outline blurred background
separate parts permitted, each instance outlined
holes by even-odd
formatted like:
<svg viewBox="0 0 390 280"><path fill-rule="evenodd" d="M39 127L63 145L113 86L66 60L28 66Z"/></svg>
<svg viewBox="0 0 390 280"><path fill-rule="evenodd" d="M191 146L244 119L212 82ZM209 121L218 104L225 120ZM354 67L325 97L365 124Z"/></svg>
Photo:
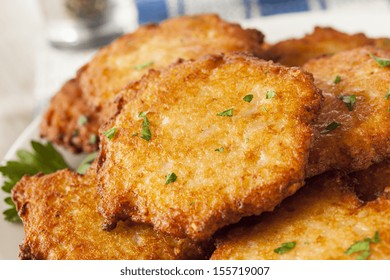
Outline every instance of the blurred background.
<svg viewBox="0 0 390 280"><path fill-rule="evenodd" d="M32 120L42 112L50 98L66 80L74 76L78 68L88 61L100 46L119 36L123 33L132 31L140 24L160 21L173 16L210 12L218 13L224 18L231 21L240 21L248 19L263 18L290 13L311 13L321 11L337 11L341 13L390 13L390 0L374 0L370 1L356 0L201 0L194 1L186 0L9 0L0 2L0 30L1 34L0 55L0 130L2 136L0 142L0 159L2 159L9 148ZM279 26L278 28L288 28L288 26Z"/></svg>

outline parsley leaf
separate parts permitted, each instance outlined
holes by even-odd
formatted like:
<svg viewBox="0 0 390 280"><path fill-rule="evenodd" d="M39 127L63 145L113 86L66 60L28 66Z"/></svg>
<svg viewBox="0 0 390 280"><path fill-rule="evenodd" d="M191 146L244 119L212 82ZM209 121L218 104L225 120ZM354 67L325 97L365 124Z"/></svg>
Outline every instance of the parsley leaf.
<svg viewBox="0 0 390 280"><path fill-rule="evenodd" d="M369 55L376 61L376 63L381 67L385 67L390 66L390 59L378 57L372 54Z"/></svg>
<svg viewBox="0 0 390 280"><path fill-rule="evenodd" d="M334 121L331 123L327 126L326 126L324 130L319 133L323 134L326 134L334 130L340 126L341 126L341 124L337 122Z"/></svg>
<svg viewBox="0 0 390 280"><path fill-rule="evenodd" d="M220 148L213 150L219 152L224 152L224 147L220 147Z"/></svg>
<svg viewBox="0 0 390 280"><path fill-rule="evenodd" d="M361 253L355 258L358 260L362 260L367 259L370 255L370 244L373 243L378 243L381 241L379 236L379 232L377 231L376 231L374 236L371 240L371 238L366 238L362 241L358 241L356 242L348 248L345 252L346 255L350 255L354 253Z"/></svg>
<svg viewBox="0 0 390 280"><path fill-rule="evenodd" d="M141 70L153 65L155 63L152 61L150 61L148 62L142 64L136 65L133 67L135 70Z"/></svg>
<svg viewBox="0 0 390 280"><path fill-rule="evenodd" d="M344 104L345 104L349 111L352 111L356 102L356 96L354 95L341 95L340 94L339 99L342 100Z"/></svg>
<svg viewBox="0 0 390 280"><path fill-rule="evenodd" d="M273 90L268 90L266 93L266 99L271 99L275 97L276 96L276 92Z"/></svg>
<svg viewBox="0 0 390 280"><path fill-rule="evenodd" d="M283 243L280 247L279 247L274 250L274 252L281 255L282 254L286 253L295 248L296 244L296 242L294 241L292 242Z"/></svg>
<svg viewBox="0 0 390 280"><path fill-rule="evenodd" d="M250 103L252 101L253 97L253 95L251 94L247 95L243 98L244 101Z"/></svg>
<svg viewBox="0 0 390 280"><path fill-rule="evenodd" d="M47 174L63 169L68 168L67 164L60 153L54 148L50 142L43 144L35 141L31 141L31 145L34 151L30 152L22 149L17 151L17 160L7 161L4 166L0 166L0 173L2 173L4 180L2 190L7 193L11 193L12 189L19 180L25 175L34 175L41 172ZM5 220L12 222L21 221L17 213L16 208L11 198L7 197L4 201L11 207L4 211Z"/></svg>
<svg viewBox="0 0 390 280"><path fill-rule="evenodd" d="M232 117L233 115L233 108L226 110L221 112L216 115L218 116L223 116Z"/></svg>
<svg viewBox="0 0 390 280"><path fill-rule="evenodd" d="M81 126L82 126L87 123L87 117L83 115L81 115L78 120L78 125Z"/></svg>
<svg viewBox="0 0 390 280"><path fill-rule="evenodd" d="M385 100L389 100L390 98L390 89L384 97Z"/></svg>
<svg viewBox="0 0 390 280"><path fill-rule="evenodd" d="M341 82L341 77L338 75L337 75L334 80L334 84L337 84Z"/></svg>
<svg viewBox="0 0 390 280"><path fill-rule="evenodd" d="M116 127L113 127L109 129L102 133L110 140L112 140L115 136L117 129Z"/></svg>
<svg viewBox="0 0 390 280"><path fill-rule="evenodd" d="M141 138L147 141L149 141L151 138L150 123L146 115L147 115L147 112L141 112L139 115L140 118L143 118L142 129L141 134Z"/></svg>
<svg viewBox="0 0 390 280"><path fill-rule="evenodd" d="M81 174L85 174L88 169L89 168L96 157L97 155L97 151L86 156L80 164L78 168L77 169L77 173Z"/></svg>
<svg viewBox="0 0 390 280"><path fill-rule="evenodd" d="M165 185L167 185L167 184L175 182L177 178L177 175L176 174L172 172L173 173L171 173L166 176L166 180Z"/></svg>

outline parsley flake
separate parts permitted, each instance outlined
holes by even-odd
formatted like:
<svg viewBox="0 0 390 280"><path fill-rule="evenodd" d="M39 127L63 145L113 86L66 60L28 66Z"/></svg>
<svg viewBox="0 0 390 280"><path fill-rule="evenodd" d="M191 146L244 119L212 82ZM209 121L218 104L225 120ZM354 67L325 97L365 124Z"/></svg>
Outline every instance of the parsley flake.
<svg viewBox="0 0 390 280"><path fill-rule="evenodd" d="M135 70L141 70L153 65L155 63L152 61L150 61L148 62L142 64L136 65L133 67Z"/></svg>
<svg viewBox="0 0 390 280"><path fill-rule="evenodd" d="M117 129L116 127L113 127L107 130L103 133L109 140L112 140L115 136Z"/></svg>
<svg viewBox="0 0 390 280"><path fill-rule="evenodd" d="M233 115L233 108L226 110L221 112L217 114L217 116L221 116L232 117Z"/></svg>
<svg viewBox="0 0 390 280"><path fill-rule="evenodd" d="M275 253L280 254L280 255L288 252L295 248L296 244L296 242L294 241L292 242L283 243L280 247L279 247L274 250Z"/></svg>
<svg viewBox="0 0 390 280"><path fill-rule="evenodd" d="M340 94L339 99L342 100L344 104L345 104L349 111L352 111L355 105L356 101L356 96L354 95L341 95Z"/></svg>
<svg viewBox="0 0 390 280"><path fill-rule="evenodd" d="M224 152L224 147L220 147L220 148L213 150L219 152Z"/></svg>
<svg viewBox="0 0 390 280"><path fill-rule="evenodd" d="M379 232L377 231L376 231L374 236L371 240L371 238L366 238L362 241L358 241L356 242L348 248L345 252L346 255L350 255L354 253L361 253L355 258L358 260L362 260L367 259L370 255L370 244L373 243L378 243L381 241L379 236Z"/></svg>
<svg viewBox="0 0 390 280"><path fill-rule="evenodd" d="M324 130L319 133L323 134L326 134L334 130L340 126L341 126L341 124L337 122L334 121L331 123L327 126L326 126Z"/></svg>
<svg viewBox="0 0 390 280"><path fill-rule="evenodd" d="M141 138L147 141L149 141L151 138L150 123L146 115L147 115L147 112L141 112L139 115L140 118L143 118L143 120L141 134Z"/></svg>
<svg viewBox="0 0 390 280"><path fill-rule="evenodd" d="M167 185L176 181L177 177L177 175L176 174L172 172L173 173L171 173L166 176L166 180L165 185Z"/></svg>
<svg viewBox="0 0 390 280"><path fill-rule="evenodd" d="M4 182L2 186L2 190L7 193L10 193L17 182L25 175L29 175L31 176L41 172L47 174L63 169L68 168L67 164L60 153L54 148L50 142L43 144L35 141L31 141L31 145L34 151L30 152L23 149L16 151L17 160L7 161L4 166L0 166L0 172L3 176ZM16 208L11 198L7 197L5 200L6 204L11 207L3 212L5 220L12 222L16 222L20 221Z"/></svg>
<svg viewBox="0 0 390 280"><path fill-rule="evenodd" d="M95 134L91 134L89 138L89 143L92 144L96 144L97 140L97 136Z"/></svg>
<svg viewBox="0 0 390 280"><path fill-rule="evenodd" d="M385 100L389 100L390 98L390 89L384 97Z"/></svg>
<svg viewBox="0 0 390 280"><path fill-rule="evenodd" d="M243 98L244 101L250 103L252 101L253 97L253 95L251 94L247 95Z"/></svg>
<svg viewBox="0 0 390 280"><path fill-rule="evenodd" d="M334 80L334 84L337 84L341 82L341 77L338 75L337 75Z"/></svg>
<svg viewBox="0 0 390 280"><path fill-rule="evenodd" d="M275 97L276 96L276 92L273 90L268 90L266 93L266 99L271 99Z"/></svg>
<svg viewBox="0 0 390 280"><path fill-rule="evenodd" d="M390 66L390 59L378 57L372 54L370 54L371 58L373 58L380 67L386 67Z"/></svg>
<svg viewBox="0 0 390 280"><path fill-rule="evenodd" d="M80 164L78 168L77 169L77 173L81 174L85 174L88 169L91 165L92 163L95 159L97 155L97 151L86 156Z"/></svg>
<svg viewBox="0 0 390 280"><path fill-rule="evenodd" d="M78 126L82 126L88 122L86 121L88 121L86 116L82 115L81 115L78 120Z"/></svg>

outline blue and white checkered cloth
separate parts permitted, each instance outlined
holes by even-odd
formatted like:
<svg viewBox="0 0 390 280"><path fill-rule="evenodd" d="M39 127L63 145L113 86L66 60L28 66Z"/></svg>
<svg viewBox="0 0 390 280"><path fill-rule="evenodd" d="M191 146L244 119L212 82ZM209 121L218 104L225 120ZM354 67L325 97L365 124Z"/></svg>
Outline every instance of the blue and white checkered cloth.
<svg viewBox="0 0 390 280"><path fill-rule="evenodd" d="M138 23L142 24L150 22L158 22L171 17L188 14L211 13L218 13L223 19L234 21L278 14L300 12L324 10L354 10L358 8L363 9L372 7L379 8L388 8L390 5L390 0L298 0L135 0L138 13Z"/></svg>

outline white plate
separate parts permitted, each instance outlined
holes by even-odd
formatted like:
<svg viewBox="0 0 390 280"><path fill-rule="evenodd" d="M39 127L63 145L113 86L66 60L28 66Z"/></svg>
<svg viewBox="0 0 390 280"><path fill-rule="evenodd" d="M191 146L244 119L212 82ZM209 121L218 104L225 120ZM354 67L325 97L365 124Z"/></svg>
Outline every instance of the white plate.
<svg viewBox="0 0 390 280"><path fill-rule="evenodd" d="M276 41L293 37L299 37L312 31L314 26L318 25L323 26L330 26L346 32L363 32L372 37L390 37L390 32L388 28L390 25L390 18L387 13L379 14L354 14L319 12L305 13L281 15L254 19L242 22L242 26L260 29L266 36L266 40L271 43ZM23 236L23 229L22 225L14 224L4 221L2 213L6 208L2 200L7 196L4 192L0 191L0 197L1 201L0 206L0 259L17 259L19 250L17 246L21 243ZM26 129L20 136L8 152L4 160L14 159L17 150L21 148L31 150L30 141L39 139L38 130L40 118L38 116ZM77 166L83 156L75 156L62 150L61 151L68 163L73 167ZM0 184L2 184L2 178L0 178Z"/></svg>

